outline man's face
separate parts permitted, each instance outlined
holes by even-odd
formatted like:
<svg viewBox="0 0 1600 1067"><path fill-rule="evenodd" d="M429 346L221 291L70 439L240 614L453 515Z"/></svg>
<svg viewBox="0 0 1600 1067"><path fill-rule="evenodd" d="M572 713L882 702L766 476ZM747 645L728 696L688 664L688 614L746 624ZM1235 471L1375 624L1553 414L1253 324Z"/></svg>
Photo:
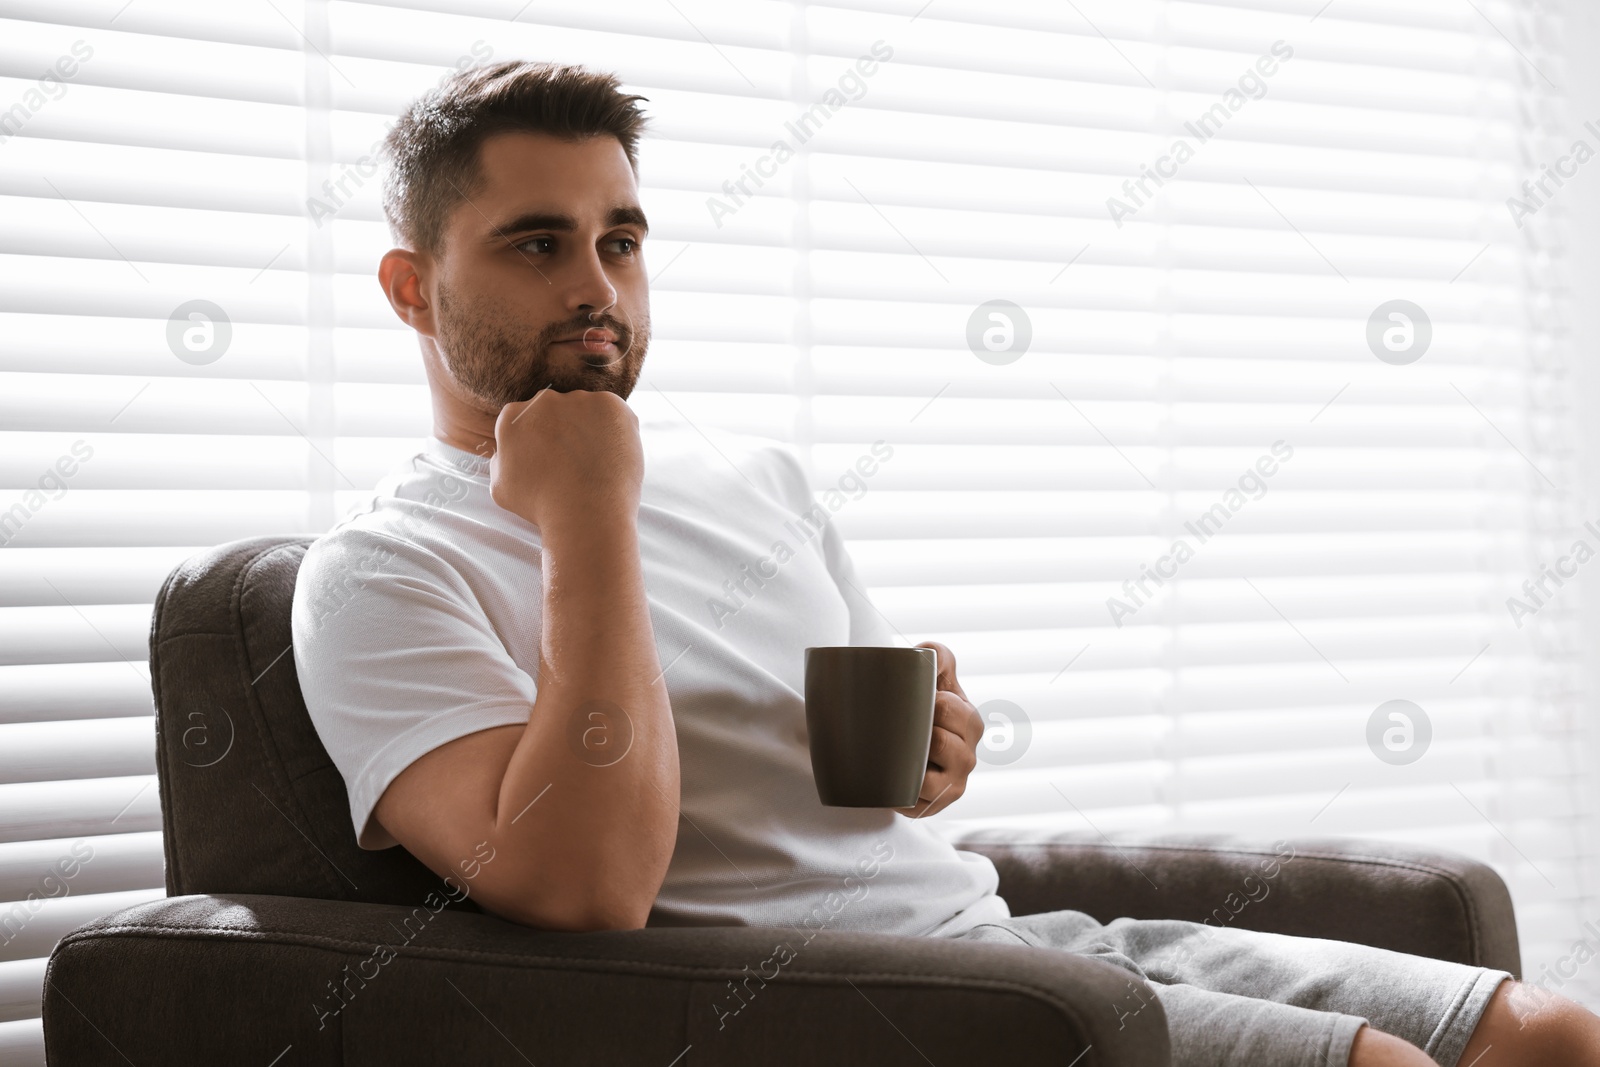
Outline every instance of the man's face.
<svg viewBox="0 0 1600 1067"><path fill-rule="evenodd" d="M510 402L526 401L547 385L559 392L609 390L626 399L637 382L650 340L648 289L642 247L647 230L638 202L636 182L620 142L606 135L570 142L545 134L517 132L494 135L479 148L480 187L449 214L437 256L435 325L442 363L463 391L493 411ZM607 330L615 342L593 347L576 338L601 339Z"/></svg>

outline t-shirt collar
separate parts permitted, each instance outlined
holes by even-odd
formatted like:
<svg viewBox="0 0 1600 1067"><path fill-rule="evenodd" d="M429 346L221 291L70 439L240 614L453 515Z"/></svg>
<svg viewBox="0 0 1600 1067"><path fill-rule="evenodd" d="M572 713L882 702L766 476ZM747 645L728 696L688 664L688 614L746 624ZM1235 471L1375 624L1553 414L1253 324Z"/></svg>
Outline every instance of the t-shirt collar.
<svg viewBox="0 0 1600 1067"><path fill-rule="evenodd" d="M427 441L424 453L469 476L484 478L488 477L490 461L488 457L477 455L449 444L435 437L430 436Z"/></svg>

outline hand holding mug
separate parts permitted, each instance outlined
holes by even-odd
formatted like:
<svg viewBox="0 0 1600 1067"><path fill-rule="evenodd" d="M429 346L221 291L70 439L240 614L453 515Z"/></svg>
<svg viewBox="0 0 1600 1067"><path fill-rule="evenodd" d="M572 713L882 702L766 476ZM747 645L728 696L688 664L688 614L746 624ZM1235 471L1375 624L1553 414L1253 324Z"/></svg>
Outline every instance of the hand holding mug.
<svg viewBox="0 0 1600 1067"><path fill-rule="evenodd" d="M935 712L925 777L916 804L895 810L914 818L944 809L963 795L968 778L977 763L977 749L985 732L985 725L979 712L967 697L957 678L955 657L949 648L940 643L929 641L916 647L934 649L937 657Z"/></svg>
<svg viewBox="0 0 1600 1067"><path fill-rule="evenodd" d="M806 649L805 696L809 746L818 795L824 806L888 807L914 818L946 808L964 793L966 781L977 761L976 748L984 733L983 722L956 679L954 654L938 642L926 642L913 648L865 646L814 647Z"/></svg>

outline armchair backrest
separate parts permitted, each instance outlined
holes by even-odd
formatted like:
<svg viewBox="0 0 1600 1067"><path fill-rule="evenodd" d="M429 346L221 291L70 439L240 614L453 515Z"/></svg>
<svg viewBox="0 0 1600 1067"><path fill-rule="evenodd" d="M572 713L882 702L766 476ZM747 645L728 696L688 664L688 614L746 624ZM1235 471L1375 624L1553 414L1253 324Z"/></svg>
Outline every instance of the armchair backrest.
<svg viewBox="0 0 1600 1067"><path fill-rule="evenodd" d="M150 663L156 711L157 753L168 895L238 892L419 905L445 882L401 847L369 852L357 846L344 782L316 734L300 692L291 645L290 610L298 568L313 537L258 537L229 543L191 557L169 574L156 600L150 640ZM469 900L448 906L480 910Z"/></svg>

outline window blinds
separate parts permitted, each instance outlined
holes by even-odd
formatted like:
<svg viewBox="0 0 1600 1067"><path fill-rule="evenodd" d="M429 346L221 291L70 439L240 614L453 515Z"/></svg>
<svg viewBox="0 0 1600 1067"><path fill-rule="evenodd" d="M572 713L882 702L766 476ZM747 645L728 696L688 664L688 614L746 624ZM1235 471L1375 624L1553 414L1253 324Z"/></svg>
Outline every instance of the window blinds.
<svg viewBox="0 0 1600 1067"><path fill-rule="evenodd" d="M88 918L162 893L146 640L151 600L164 573L198 548L245 535L324 531L430 427L416 346L384 304L372 271L387 243L373 149L399 109L453 66L510 58L558 59L617 71L654 117L641 159L656 339L634 402L641 414L769 435L800 447L818 490L844 493L835 514L878 607L907 640L944 640L993 727L967 797L935 823L948 832L1003 821L1045 828L1230 830L1267 837L1342 832L1448 845L1495 863L1516 897L1528 973L1568 951L1592 894L1591 804L1575 760L1585 709L1565 594L1543 574L1583 531L1572 497L1559 240L1563 190L1551 182L1519 213L1505 204L1570 142L1553 47L1560 25L1531 0L1465 6L1450 0L1296 2L871 0L831 3L262 0L258 3L0 2L0 389L0 674L0 914L29 913L0 949L0 1055L37 1059L43 962L56 938ZM871 479L847 479L854 461L879 439L894 450ZM1514 619L1506 601L1542 579L1536 611Z"/></svg>

